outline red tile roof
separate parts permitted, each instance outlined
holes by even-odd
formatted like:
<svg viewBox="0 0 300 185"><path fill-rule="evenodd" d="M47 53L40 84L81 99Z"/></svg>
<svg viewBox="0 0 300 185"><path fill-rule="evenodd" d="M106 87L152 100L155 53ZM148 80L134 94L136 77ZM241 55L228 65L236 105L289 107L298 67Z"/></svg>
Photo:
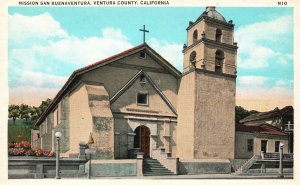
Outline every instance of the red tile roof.
<svg viewBox="0 0 300 185"><path fill-rule="evenodd" d="M278 128L266 123L258 125L246 125L240 124L236 125L236 131L244 132L257 133L267 134L278 135L286 135L285 133Z"/></svg>

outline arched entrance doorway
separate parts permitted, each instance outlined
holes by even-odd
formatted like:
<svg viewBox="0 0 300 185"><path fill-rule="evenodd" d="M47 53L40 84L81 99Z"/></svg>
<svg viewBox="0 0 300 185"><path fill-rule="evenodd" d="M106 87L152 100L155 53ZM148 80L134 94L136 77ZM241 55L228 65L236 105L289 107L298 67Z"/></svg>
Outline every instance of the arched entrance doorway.
<svg viewBox="0 0 300 185"><path fill-rule="evenodd" d="M142 125L138 127L137 127L134 132L136 135L134 137L134 148L140 148L140 151L144 153L144 157L149 157L150 151L150 131L148 127Z"/></svg>

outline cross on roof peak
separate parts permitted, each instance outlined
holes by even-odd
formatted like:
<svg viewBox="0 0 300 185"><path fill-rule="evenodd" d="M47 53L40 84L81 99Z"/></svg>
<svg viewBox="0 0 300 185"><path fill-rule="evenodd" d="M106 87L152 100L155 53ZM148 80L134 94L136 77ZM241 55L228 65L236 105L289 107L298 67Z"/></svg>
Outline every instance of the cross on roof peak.
<svg viewBox="0 0 300 185"><path fill-rule="evenodd" d="M145 39L146 35L145 34L146 32L149 33L149 30L146 30L145 25L143 25L143 29L140 29L138 30L143 32L143 43L145 43Z"/></svg>

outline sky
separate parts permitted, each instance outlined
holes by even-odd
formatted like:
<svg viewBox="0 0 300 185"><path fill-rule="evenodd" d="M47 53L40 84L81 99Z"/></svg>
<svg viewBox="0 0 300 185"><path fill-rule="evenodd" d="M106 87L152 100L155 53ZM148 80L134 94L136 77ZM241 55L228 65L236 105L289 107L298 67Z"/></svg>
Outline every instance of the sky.
<svg viewBox="0 0 300 185"><path fill-rule="evenodd" d="M9 7L8 12L8 58L9 104L25 104L37 106L47 98L53 98L63 85L74 70L95 62L138 45L142 43L143 39L142 34L139 30L145 25L150 32L146 34L146 42L179 70L182 71L183 58L182 47L187 38L186 28L190 21L195 21L205 9L204 7L164 8L129 7L125 8L116 7ZM235 25L235 40L238 44L237 69L237 82L236 103L249 110L268 111L277 107L281 108L288 105L293 105L293 83L294 69L293 56L294 52L293 43L293 8L281 7L248 8L240 7L228 8L216 7L218 11L228 20L232 20Z"/></svg>

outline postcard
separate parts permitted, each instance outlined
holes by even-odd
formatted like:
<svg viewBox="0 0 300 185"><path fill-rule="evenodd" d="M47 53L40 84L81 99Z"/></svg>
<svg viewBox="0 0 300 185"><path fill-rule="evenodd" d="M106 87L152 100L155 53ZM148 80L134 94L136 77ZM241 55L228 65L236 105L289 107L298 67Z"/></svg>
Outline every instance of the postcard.
<svg viewBox="0 0 300 185"><path fill-rule="evenodd" d="M14 1L1 2L1 52L1 113L2 129L1 179L5 184L19 183L25 180L31 183L44 181L48 183L76 183L82 180L95 183L107 180L111 183L133 182L138 183L142 180L146 182L171 183L178 179L184 183L204 183L223 183L225 179L229 183L268 183L297 182L297 151L298 138L293 135L297 125L297 104L299 83L295 77L299 68L297 49L299 4L293 1L200 1L179 2L175 0L133 1L54 0L36 1Z"/></svg>

